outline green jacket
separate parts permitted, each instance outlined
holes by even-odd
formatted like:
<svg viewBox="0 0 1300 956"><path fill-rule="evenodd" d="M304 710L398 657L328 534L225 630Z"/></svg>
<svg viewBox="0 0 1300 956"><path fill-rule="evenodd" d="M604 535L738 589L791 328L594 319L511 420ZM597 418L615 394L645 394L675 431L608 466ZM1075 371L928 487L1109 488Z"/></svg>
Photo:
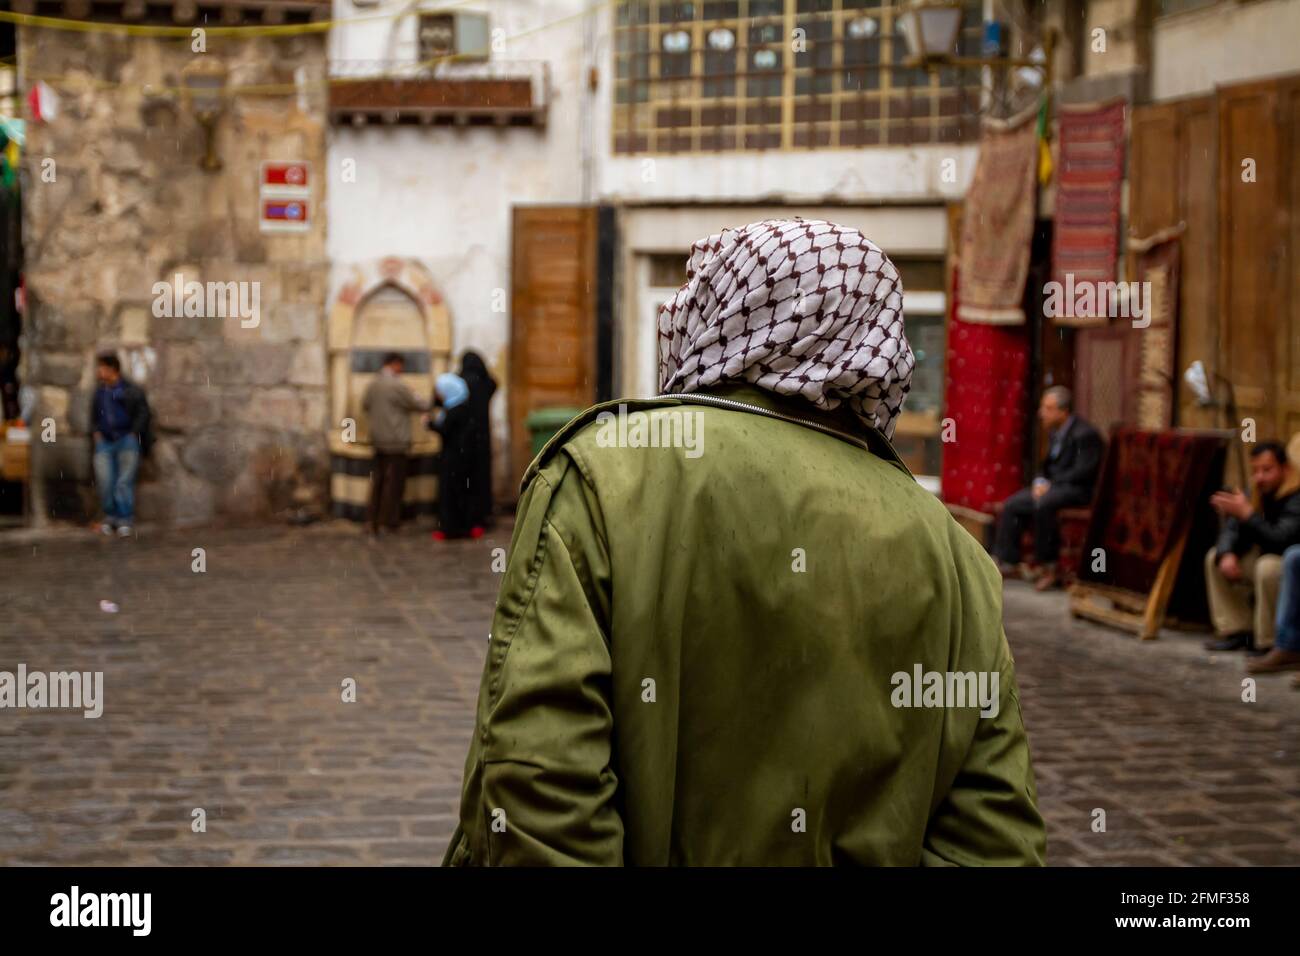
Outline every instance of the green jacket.
<svg viewBox="0 0 1300 956"><path fill-rule="evenodd" d="M882 435L807 403L740 386L708 393L813 423L814 428L750 411L691 403L692 396L623 403L629 412L691 413L704 439L695 452L666 447L609 447L612 428L598 413L618 413L618 401L588 410L551 441L528 470L488 644L473 738L466 764L459 824L444 864L810 865L815 864L1042 864L1045 843L1008 645L1001 627L1001 581L991 560L934 496L917 485ZM996 715L983 717L975 707L916 706L895 675L917 676L919 670L997 675Z"/></svg>

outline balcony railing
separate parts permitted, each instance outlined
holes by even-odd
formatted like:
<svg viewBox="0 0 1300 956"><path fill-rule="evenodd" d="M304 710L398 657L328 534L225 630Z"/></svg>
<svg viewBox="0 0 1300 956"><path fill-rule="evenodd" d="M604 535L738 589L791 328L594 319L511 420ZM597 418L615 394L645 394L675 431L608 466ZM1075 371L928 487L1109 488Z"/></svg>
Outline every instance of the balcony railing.
<svg viewBox="0 0 1300 956"><path fill-rule="evenodd" d="M332 122L362 125L372 122L386 124L544 126L550 96L548 63L540 61L441 62L431 65L408 61L382 60L333 60L330 64L330 113Z"/></svg>

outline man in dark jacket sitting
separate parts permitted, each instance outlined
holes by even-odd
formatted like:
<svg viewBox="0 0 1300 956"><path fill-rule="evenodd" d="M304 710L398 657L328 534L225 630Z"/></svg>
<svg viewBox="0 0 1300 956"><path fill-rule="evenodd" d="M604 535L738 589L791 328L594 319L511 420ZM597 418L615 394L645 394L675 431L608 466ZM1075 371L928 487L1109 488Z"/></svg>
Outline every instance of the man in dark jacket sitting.
<svg viewBox="0 0 1300 956"><path fill-rule="evenodd" d="M994 551L1005 576L1009 576L1020 559L1020 537L1026 521L1033 521L1035 562L1042 568L1035 588L1045 590L1058 584L1056 562L1060 548L1057 515L1062 508L1083 506L1090 502L1101 461L1103 442L1094 426L1072 413L1072 396L1068 389L1056 385L1044 391L1038 412L1039 419L1050 432L1049 450L1031 487L1020 490L1005 500L997 530Z"/></svg>
<svg viewBox="0 0 1300 956"><path fill-rule="evenodd" d="M1217 639L1206 644L1207 649L1227 651L1245 649L1255 654L1264 655L1273 645L1274 621L1282 569L1281 555L1291 544L1300 544L1300 486L1288 463L1286 449L1278 442L1261 442L1250 451L1251 479L1255 494L1254 500L1238 490L1216 492L1209 501L1216 511L1227 519L1217 543L1206 555L1205 567L1210 608ZM1253 613L1249 602L1253 592Z"/></svg>

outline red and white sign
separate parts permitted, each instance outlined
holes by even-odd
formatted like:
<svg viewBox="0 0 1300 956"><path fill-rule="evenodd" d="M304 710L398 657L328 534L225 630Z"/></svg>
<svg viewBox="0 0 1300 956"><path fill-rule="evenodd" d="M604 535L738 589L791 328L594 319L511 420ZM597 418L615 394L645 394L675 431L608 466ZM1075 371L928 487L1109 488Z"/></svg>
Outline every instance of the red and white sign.
<svg viewBox="0 0 1300 956"><path fill-rule="evenodd" d="M261 233L307 233L310 229L310 174L308 162L269 161L262 163L259 188L259 224Z"/></svg>
<svg viewBox="0 0 1300 956"><path fill-rule="evenodd" d="M264 198L276 197L291 198L306 198L310 195L309 166L306 162L264 162L261 167L261 193Z"/></svg>

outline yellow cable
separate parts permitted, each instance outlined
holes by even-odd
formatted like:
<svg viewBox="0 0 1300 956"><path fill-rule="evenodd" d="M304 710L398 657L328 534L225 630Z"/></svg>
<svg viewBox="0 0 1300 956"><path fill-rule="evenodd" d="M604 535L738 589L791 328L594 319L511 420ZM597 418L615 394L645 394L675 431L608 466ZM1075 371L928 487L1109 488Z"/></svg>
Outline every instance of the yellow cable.
<svg viewBox="0 0 1300 956"><path fill-rule="evenodd" d="M331 77L323 83L300 84L253 84L236 87L224 87L217 91L221 96L280 96L327 88L336 85L394 78L380 75L368 77ZM131 88L155 94L184 94L188 88L152 84L136 85L122 84L85 75L70 76L51 74L36 74L24 70L24 78L68 85L88 84L99 90ZM513 40L549 29L557 25L592 14L606 7L620 6L628 0L602 0L576 13L524 30L505 39ZM380 16L331 21L326 24L341 25L375 19L390 19L414 14L419 11L405 10ZM264 27L203 28L210 34L222 30L221 35L236 35L240 38L254 35L245 31L263 31ZM410 69L430 68L444 62L462 58L460 54L450 54L411 64ZM189 39L193 28L157 27L158 30L181 31L180 38ZM54 18L34 17L29 19L52 21L61 24L77 24L81 21L58 20ZM444 11L472 0L459 0L439 8ZM0 22L24 15L0 13ZM117 27L117 24L92 24L101 27Z"/></svg>
<svg viewBox="0 0 1300 956"><path fill-rule="evenodd" d="M169 26L85 21L0 11L0 21L25 26L71 32L99 33L156 38L190 38L195 29L203 29L207 35L236 37L267 36L281 36L325 32L333 27L350 23L392 18L401 14L386 13L340 20L324 20L301 24L260 25L252 26L212 26L198 22L188 26Z"/></svg>

